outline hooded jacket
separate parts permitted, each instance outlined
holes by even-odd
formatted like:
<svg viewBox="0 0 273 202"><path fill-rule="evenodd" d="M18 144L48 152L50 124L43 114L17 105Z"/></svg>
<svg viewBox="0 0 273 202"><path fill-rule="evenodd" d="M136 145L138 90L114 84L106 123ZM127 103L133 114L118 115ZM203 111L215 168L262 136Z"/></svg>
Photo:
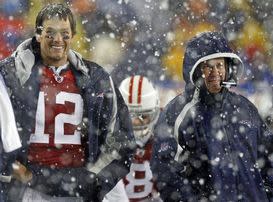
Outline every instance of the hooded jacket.
<svg viewBox="0 0 273 202"><path fill-rule="evenodd" d="M100 184L99 198L101 198L124 176L129 172L130 163L130 159L134 152L135 144L131 125L127 108L118 89L115 86L110 76L98 65L82 58L80 54L70 49L68 56L69 61L73 68L72 69L76 79L76 83L80 90L84 103L84 117L87 117L86 121L83 121L81 125L82 133L87 135L88 139L88 157L85 168L81 168L83 175L88 175L88 172L95 173ZM27 150L29 137L34 128L39 89L39 67L41 60L36 40L33 38L25 41L19 46L12 56L0 62L0 70L10 94L11 102L13 106L17 123L19 128L19 132L22 142L23 148L19 157L22 163L26 163Z"/></svg>
<svg viewBox="0 0 273 202"><path fill-rule="evenodd" d="M201 200L226 201L268 201L272 194L272 176L270 172L273 168L270 159L273 146L272 135L267 128L254 105L244 97L231 92L228 88L223 87L220 93L210 95L202 83L197 82L201 76L198 64L206 60L221 57L227 58L227 76L225 81L235 83L242 74L243 65L240 59L229 47L226 40L221 34L213 32L199 34L187 44L183 67L183 72L186 84L184 93L179 95L170 102L161 113L155 128L155 143L153 149L153 158L151 162L152 170L156 178L158 188L164 201L197 201Z"/></svg>

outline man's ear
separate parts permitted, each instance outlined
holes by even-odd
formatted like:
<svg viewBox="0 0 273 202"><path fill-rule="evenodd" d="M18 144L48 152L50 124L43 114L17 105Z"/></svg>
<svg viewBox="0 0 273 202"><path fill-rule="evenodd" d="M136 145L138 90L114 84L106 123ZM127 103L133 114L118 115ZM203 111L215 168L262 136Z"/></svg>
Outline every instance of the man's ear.
<svg viewBox="0 0 273 202"><path fill-rule="evenodd" d="M41 41L41 35L36 33L36 35L35 33L36 41L40 43Z"/></svg>

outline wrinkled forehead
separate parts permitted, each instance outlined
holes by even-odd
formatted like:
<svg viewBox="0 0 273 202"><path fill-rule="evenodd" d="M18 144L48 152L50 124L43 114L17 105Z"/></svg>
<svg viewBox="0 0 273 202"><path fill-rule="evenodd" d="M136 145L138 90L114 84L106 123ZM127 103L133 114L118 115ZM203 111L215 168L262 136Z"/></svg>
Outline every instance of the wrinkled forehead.
<svg viewBox="0 0 273 202"><path fill-rule="evenodd" d="M221 57L222 58L216 58L207 60L202 63L206 64L213 65L221 63L224 64L225 62L225 58Z"/></svg>
<svg viewBox="0 0 273 202"><path fill-rule="evenodd" d="M47 19L43 21L43 29L45 29L49 28L58 30L61 29L67 29L71 30L70 23L68 19L61 19L57 17L53 18Z"/></svg>

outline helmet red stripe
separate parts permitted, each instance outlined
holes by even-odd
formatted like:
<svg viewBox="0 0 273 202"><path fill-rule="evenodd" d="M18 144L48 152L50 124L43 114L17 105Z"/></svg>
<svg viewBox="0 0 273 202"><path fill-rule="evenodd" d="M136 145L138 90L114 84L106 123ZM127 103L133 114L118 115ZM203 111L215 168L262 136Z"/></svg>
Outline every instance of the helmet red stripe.
<svg viewBox="0 0 273 202"><path fill-rule="evenodd" d="M143 80L143 76L141 76L139 80L138 87L138 98L137 103L140 104L141 102L142 87Z"/></svg>
<svg viewBox="0 0 273 202"><path fill-rule="evenodd" d="M129 87L129 94L128 101L131 105L132 102L133 92L133 90L134 76L132 76L130 80Z"/></svg>

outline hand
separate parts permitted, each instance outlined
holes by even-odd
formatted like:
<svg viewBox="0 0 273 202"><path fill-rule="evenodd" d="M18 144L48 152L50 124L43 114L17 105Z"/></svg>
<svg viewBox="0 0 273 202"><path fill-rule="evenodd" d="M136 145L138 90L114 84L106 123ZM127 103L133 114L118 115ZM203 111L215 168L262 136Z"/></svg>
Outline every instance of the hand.
<svg viewBox="0 0 273 202"><path fill-rule="evenodd" d="M16 162L12 164L13 171L12 176L12 177L19 181L23 183L27 183L31 181L33 176L30 170L29 170L22 164L18 161L14 161Z"/></svg>

